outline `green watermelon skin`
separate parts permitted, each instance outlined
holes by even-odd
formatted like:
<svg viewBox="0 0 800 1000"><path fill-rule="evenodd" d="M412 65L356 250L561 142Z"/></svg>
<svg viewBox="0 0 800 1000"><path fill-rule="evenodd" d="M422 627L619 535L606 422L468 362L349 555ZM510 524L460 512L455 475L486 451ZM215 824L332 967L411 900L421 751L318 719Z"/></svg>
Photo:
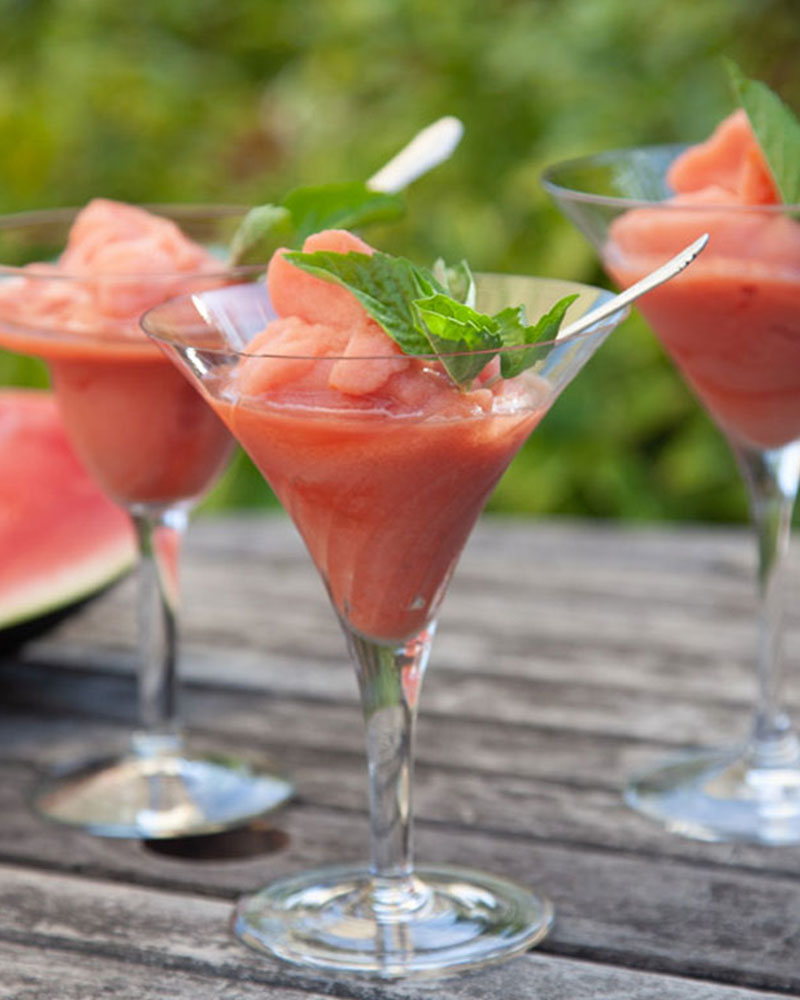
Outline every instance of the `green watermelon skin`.
<svg viewBox="0 0 800 1000"><path fill-rule="evenodd" d="M78 460L65 433L56 402L50 393L38 390L0 389L0 628L2 637L27 635L59 617L59 613L105 587L136 563L136 547L132 524L127 514L100 491Z"/></svg>

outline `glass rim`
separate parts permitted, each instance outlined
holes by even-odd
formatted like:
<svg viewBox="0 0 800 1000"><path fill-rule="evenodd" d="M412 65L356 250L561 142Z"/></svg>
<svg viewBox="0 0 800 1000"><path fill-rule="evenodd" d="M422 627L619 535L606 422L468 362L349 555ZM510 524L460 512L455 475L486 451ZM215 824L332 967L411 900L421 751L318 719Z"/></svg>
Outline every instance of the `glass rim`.
<svg viewBox="0 0 800 1000"><path fill-rule="evenodd" d="M192 293L186 293L154 306L144 312L139 321L141 328L151 340L174 349L193 350L211 355L252 359L343 362L358 361L416 360L433 363L440 362L444 358L452 359L485 356L489 358L576 343L599 334L609 326L614 327L623 321L630 312L630 307L624 306L585 329L572 334L532 343L474 350L418 354L409 354L402 352L351 355L333 354L320 355L261 351L253 352L229 346L193 344L177 336L170 337L164 330L165 323L159 324L153 315L192 301L196 296ZM536 281L560 283L579 287L613 298L614 293L601 287L560 279L512 274L477 272L475 277L508 279L521 278ZM185 324L185 328L196 332L216 328L213 323L205 322L198 313L198 324Z"/></svg>
<svg viewBox="0 0 800 1000"><path fill-rule="evenodd" d="M226 267L221 260L219 268L205 270L163 271L155 272L129 271L95 273L91 272L82 273L51 271L53 272L37 271L36 267L48 266L41 261L20 267L0 264L0 279L24 279L39 282L54 282L88 284L120 283L138 281L146 281L152 283L166 283L181 280L190 281L217 280L262 275L265 271L269 261L253 265L238 265Z"/></svg>
<svg viewBox="0 0 800 1000"><path fill-rule="evenodd" d="M41 261L19 266L0 263L0 278L23 278L39 281L98 284L141 280L167 282L180 278L186 280L217 279L252 276L263 272L268 263L266 259L262 264L227 266L221 260L219 268L200 270L175 270L155 272L127 271L96 273L80 273L54 270L37 272L36 268L54 266ZM172 202L168 203L137 203L132 205L175 223L243 217L249 210L248 206L221 202L215 203ZM55 224L69 225L86 206L68 206L0 215L0 235Z"/></svg>
<svg viewBox="0 0 800 1000"><path fill-rule="evenodd" d="M677 203L668 198L658 199L636 198L619 195L606 195L569 187L553 178L559 172L582 167L608 165L616 159L644 154L651 156L670 154L674 156L691 147L686 143L668 143L616 148L570 158L553 163L543 170L540 177L542 185L547 192L565 200L604 207L628 210L638 208L661 209L668 211L737 213L742 214L764 213L777 216L789 214L800 214L800 203L754 204L702 202Z"/></svg>

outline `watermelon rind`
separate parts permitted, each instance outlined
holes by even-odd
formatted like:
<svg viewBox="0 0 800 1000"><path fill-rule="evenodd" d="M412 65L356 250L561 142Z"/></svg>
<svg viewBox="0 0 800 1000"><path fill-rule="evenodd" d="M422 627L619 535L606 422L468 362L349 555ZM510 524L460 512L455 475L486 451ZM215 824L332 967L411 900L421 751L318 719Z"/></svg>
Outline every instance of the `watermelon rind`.
<svg viewBox="0 0 800 1000"><path fill-rule="evenodd" d="M80 603L122 577L132 568L137 557L132 539L119 538L114 544L106 546L80 563L62 567L47 577L22 586L12 597L0 603L0 631L5 629Z"/></svg>
<svg viewBox="0 0 800 1000"><path fill-rule="evenodd" d="M0 641L22 624L41 621L78 604L119 578L136 563L136 544L129 515L102 494L74 454L52 394L40 390L0 389Z"/></svg>

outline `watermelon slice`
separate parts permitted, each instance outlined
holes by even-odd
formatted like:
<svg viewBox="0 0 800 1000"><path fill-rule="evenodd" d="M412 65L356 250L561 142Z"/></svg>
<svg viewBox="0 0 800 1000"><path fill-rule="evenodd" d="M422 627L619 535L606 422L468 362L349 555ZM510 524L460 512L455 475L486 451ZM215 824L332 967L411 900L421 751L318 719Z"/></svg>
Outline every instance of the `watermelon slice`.
<svg viewBox="0 0 800 1000"><path fill-rule="evenodd" d="M134 535L128 515L103 495L79 463L66 436L53 395L39 390L9 389L0 391L0 628L4 630L62 610L96 592L132 566L137 556Z"/></svg>

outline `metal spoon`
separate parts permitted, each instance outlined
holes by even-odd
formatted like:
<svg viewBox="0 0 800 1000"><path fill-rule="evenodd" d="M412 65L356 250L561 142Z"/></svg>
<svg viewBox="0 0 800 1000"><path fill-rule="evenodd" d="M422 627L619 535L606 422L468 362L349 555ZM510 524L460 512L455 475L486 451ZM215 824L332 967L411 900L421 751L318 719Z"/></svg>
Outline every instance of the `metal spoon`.
<svg viewBox="0 0 800 1000"><path fill-rule="evenodd" d="M436 121L422 130L418 134L367 181L367 186L373 190L385 193L396 193L433 168L448 159L457 146L463 134L464 126L457 117L447 116Z"/></svg>
<svg viewBox="0 0 800 1000"><path fill-rule="evenodd" d="M561 339L579 333L630 304L644 294L670 279L687 267L702 251L708 243L709 238L708 234L704 234L664 264L619 294L595 309L590 311L560 331L556 339Z"/></svg>

